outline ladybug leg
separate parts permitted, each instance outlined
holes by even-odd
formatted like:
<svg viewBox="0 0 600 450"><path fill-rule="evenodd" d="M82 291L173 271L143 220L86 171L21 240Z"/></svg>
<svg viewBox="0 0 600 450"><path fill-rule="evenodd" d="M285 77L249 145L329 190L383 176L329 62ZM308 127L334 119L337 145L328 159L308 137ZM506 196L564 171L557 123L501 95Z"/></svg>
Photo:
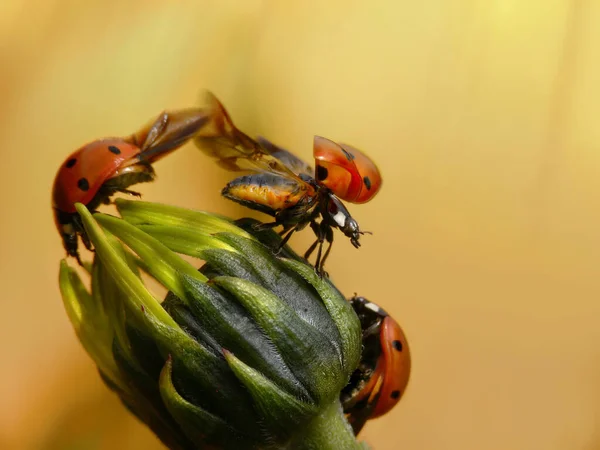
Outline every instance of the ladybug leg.
<svg viewBox="0 0 600 450"><path fill-rule="evenodd" d="M276 221L268 223L262 223L253 225L253 229L256 231L264 231L269 230L273 228L275 228L281 224L276 219ZM284 231L285 233L285 228Z"/></svg>
<svg viewBox="0 0 600 450"><path fill-rule="evenodd" d="M276 255L278 255L289 240L295 231L296 231L297 227L293 227L289 228L285 227L283 233L288 232L286 233L278 247L274 253Z"/></svg>
<svg viewBox="0 0 600 450"><path fill-rule="evenodd" d="M381 318L367 328L363 330L362 334L362 338L364 339L368 337L373 335L377 335L380 333L381 325Z"/></svg>
<svg viewBox="0 0 600 450"><path fill-rule="evenodd" d="M62 233L62 237L64 246L67 252L67 255L75 258L80 266L83 266L83 264L78 251L78 234L75 232L71 233Z"/></svg>
<svg viewBox="0 0 600 450"><path fill-rule="evenodd" d="M81 234L82 241L87 250L92 251L94 250L88 235L85 232Z"/></svg>
<svg viewBox="0 0 600 450"><path fill-rule="evenodd" d="M319 242L318 238L308 249L305 253L303 258L308 260L308 259L313 252L316 247L319 243Z"/></svg>
<svg viewBox="0 0 600 450"><path fill-rule="evenodd" d="M316 271L322 278L323 276L328 277L328 273L323 270L324 263L329 253L331 247L331 243L333 239L333 232L331 227L325 222L318 223L315 221L311 221L311 227L317 236L317 240L311 245L303 257L308 260L313 251L317 248L317 257L314 266ZM330 244L323 258L322 255L323 244L326 239Z"/></svg>
<svg viewBox="0 0 600 450"><path fill-rule="evenodd" d="M135 197L140 198L142 197L141 193L127 189L119 189L118 191L122 193L130 195Z"/></svg>
<svg viewBox="0 0 600 450"><path fill-rule="evenodd" d="M73 224L76 231L81 237L83 243L86 249L93 252L93 247L84 227L80 216L78 214L73 217ZM91 210L90 213L95 213L96 211ZM80 256L77 256L78 261Z"/></svg>
<svg viewBox="0 0 600 450"><path fill-rule="evenodd" d="M311 221L310 226L313 231L317 237L317 239L308 249L305 253L304 255L304 259L308 260L315 249L320 242L320 229L319 224L315 221Z"/></svg>
<svg viewBox="0 0 600 450"><path fill-rule="evenodd" d="M333 229L327 224L323 221L322 226L325 238L329 245L324 255L320 262L319 274L320 273L327 277L329 275L324 270L324 265L330 253L332 247L333 239Z"/></svg>
<svg viewBox="0 0 600 450"><path fill-rule="evenodd" d="M299 229L298 228L297 226L295 227L292 225L284 225L283 229L277 234L282 237L287 234L289 230L293 228L295 230Z"/></svg>

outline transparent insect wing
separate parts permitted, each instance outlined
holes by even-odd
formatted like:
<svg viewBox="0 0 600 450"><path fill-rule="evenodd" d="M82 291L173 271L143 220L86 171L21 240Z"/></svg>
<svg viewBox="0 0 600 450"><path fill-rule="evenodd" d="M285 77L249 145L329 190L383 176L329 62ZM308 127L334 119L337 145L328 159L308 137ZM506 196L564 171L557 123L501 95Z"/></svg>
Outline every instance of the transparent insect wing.
<svg viewBox="0 0 600 450"><path fill-rule="evenodd" d="M198 108L191 108L168 112L166 110L156 119L150 122L126 140L140 147L142 151L139 159L151 163L158 161L183 145L197 133L209 120L209 116L206 110Z"/></svg>
<svg viewBox="0 0 600 450"><path fill-rule="evenodd" d="M258 136L257 141L264 150L279 160L292 170L296 175L304 175L312 178L314 175L314 171L310 165L287 150L280 147L274 144L262 136Z"/></svg>
<svg viewBox="0 0 600 450"><path fill-rule="evenodd" d="M210 118L210 122L200 130L194 140L196 145L207 155L216 159L218 164L227 170L234 171L269 172L275 173L295 179L300 183L305 183L289 167L266 150L256 141L235 127L228 113L220 102L212 93L208 93L209 106L208 110Z"/></svg>

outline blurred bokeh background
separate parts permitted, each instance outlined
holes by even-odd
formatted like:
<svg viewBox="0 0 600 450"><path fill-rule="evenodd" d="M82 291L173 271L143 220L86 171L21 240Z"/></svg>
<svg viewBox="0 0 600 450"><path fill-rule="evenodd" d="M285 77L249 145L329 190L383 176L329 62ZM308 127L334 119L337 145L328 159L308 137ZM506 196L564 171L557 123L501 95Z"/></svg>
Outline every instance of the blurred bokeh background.
<svg viewBox="0 0 600 450"><path fill-rule="evenodd" d="M217 93L242 129L265 136L310 160L313 133L361 147L379 163L384 177L383 191L371 202L350 209L363 228L374 232L358 251L339 235L327 268L340 288L350 295L356 291L387 308L405 328L413 353L413 375L406 395L394 412L369 424L362 436L378 450L405 449L585 449L600 449L600 282L598 276L600 253L600 126L600 2L589 0L371 0L367 1L187 0L3 0L0 4L0 139L2 207L0 226L0 274L2 285L0 324L0 449L161 449L159 442L125 410L103 385L67 321L57 287L58 262L64 254L50 214L50 189L56 169L70 151L97 137L129 134L164 109L196 105L204 87ZM219 198L220 189L230 176L189 145L157 165L158 182L140 188L146 199L238 215L245 211ZM293 238L293 246L302 251L313 238L308 230Z"/></svg>

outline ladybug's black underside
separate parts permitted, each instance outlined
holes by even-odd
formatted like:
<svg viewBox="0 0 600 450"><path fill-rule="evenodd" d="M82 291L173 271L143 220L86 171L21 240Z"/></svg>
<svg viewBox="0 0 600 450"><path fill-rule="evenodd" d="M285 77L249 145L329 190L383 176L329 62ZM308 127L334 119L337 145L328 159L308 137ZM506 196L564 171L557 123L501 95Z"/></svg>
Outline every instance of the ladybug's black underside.
<svg viewBox="0 0 600 450"><path fill-rule="evenodd" d="M318 212L313 213L312 209L318 205L319 195L312 196L308 195L304 195L295 203L290 203L284 208L277 209L265 204L241 198L230 192L236 188L249 189L266 189L272 191L272 195L276 196L279 191L282 195L291 196L295 196L299 193L300 187L295 180L271 173L259 173L257 174L245 175L237 178L228 183L221 192L223 196L244 206L267 214L279 220L281 224L287 223L291 225L303 222L309 222Z"/></svg>
<svg viewBox="0 0 600 450"><path fill-rule="evenodd" d="M363 334L363 348L359 367L353 372L347 385L342 391L340 397L344 412L355 434L357 436L369 418L378 399L378 395L369 401L370 393L362 392L375 372L382 353L380 337L380 330L381 324L387 313L382 309L362 297L355 296L350 301L360 321Z"/></svg>
<svg viewBox="0 0 600 450"><path fill-rule="evenodd" d="M239 177L228 183L222 191L222 195L227 198L251 209L265 213L275 218L274 222L263 224L259 227L264 229L282 226L283 245L287 242L293 233L301 230L310 224L317 238L304 255L307 260L316 248L317 254L315 266L318 273L325 274L323 268L330 251L333 240L333 229L338 228L348 237L357 249L360 245L358 240L361 233L357 223L352 217L341 201L327 188L316 183L314 179L303 173L301 178L313 186L315 191L298 196L301 186L295 180L272 173L259 173ZM289 206L282 208L275 208L267 204L245 198L234 193L240 189L264 189L271 190L270 194L277 197L279 191L284 198L295 198L296 202L289 201ZM323 245L325 241L329 243L327 250L323 253ZM321 222L317 221L321 215Z"/></svg>

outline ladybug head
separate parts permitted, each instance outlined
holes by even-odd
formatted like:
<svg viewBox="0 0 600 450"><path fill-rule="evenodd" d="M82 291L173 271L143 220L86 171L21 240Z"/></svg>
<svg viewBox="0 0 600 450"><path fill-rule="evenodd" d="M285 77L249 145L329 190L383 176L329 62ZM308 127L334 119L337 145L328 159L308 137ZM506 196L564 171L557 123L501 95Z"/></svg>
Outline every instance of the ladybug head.
<svg viewBox="0 0 600 450"><path fill-rule="evenodd" d="M349 237L352 244L355 248L359 248L361 245L359 241L360 236L366 234L373 234L369 231L361 231L357 222L350 216L348 216L348 221L347 219L346 224L342 229L343 233L348 237Z"/></svg>
<svg viewBox="0 0 600 450"><path fill-rule="evenodd" d="M360 244L359 239L362 234L372 234L368 232L361 231L359 225L355 219L351 216L349 212L343 204L335 195L331 194L329 197L327 208L327 213L329 221L335 226L339 228L350 240L352 244L355 248L359 248Z"/></svg>
<svg viewBox="0 0 600 450"><path fill-rule="evenodd" d="M342 230L347 237L349 237L352 244L355 248L359 248L361 244L360 245L359 239L360 235L365 233L360 231L358 223L350 216L346 222L346 226Z"/></svg>

